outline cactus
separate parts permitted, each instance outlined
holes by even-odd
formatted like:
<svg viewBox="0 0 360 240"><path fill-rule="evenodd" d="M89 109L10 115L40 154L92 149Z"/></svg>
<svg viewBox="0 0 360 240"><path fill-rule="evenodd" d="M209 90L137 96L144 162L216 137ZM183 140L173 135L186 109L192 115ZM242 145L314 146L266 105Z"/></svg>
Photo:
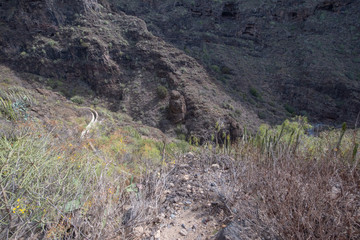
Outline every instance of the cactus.
<svg viewBox="0 0 360 240"><path fill-rule="evenodd" d="M340 137L338 141L335 150L334 148L335 152L338 152L340 149L342 140L346 131L347 127L346 123L344 122L342 125L342 127Z"/></svg>

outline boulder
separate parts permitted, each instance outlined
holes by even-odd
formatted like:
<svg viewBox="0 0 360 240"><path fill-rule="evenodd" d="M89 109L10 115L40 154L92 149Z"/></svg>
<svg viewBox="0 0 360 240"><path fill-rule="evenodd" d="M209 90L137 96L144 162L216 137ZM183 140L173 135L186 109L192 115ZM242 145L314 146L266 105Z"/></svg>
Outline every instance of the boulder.
<svg viewBox="0 0 360 240"><path fill-rule="evenodd" d="M173 90L170 94L169 107L169 115L170 119L173 123L177 123L181 122L185 119L186 111L186 105L185 100L183 95L182 95L177 91Z"/></svg>
<svg viewBox="0 0 360 240"><path fill-rule="evenodd" d="M243 234L242 227L239 222L235 222L237 221L233 222L219 232L216 237L216 240L243 240L246 238L241 237Z"/></svg>
<svg viewBox="0 0 360 240"><path fill-rule="evenodd" d="M231 141L233 142L238 141L236 140L242 136L242 132L241 129L240 124L233 120L230 120L229 124L230 126L229 125L230 137Z"/></svg>

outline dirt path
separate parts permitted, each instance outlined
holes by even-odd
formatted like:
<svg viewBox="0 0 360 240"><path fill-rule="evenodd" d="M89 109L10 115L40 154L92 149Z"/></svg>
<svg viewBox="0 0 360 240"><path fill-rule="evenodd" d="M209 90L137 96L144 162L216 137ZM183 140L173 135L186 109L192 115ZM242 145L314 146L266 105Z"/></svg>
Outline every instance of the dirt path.
<svg viewBox="0 0 360 240"><path fill-rule="evenodd" d="M228 206L225 195L232 190L231 186L226 186L231 172L230 168L224 163L232 161L229 159L221 162L214 162L210 159L201 161L190 152L184 156L183 162L177 164L168 179L165 192L160 201L162 205L160 211L152 236L142 236L138 239L185 240L197 240L214 239L215 235L233 219L233 212Z"/></svg>
<svg viewBox="0 0 360 240"><path fill-rule="evenodd" d="M93 109L88 107L84 107L81 109L85 109L89 110L92 116L92 118L88 125L86 127L84 131L82 131L81 136L80 138L82 139L86 138L85 137L89 132L95 125L98 121L99 116L97 112Z"/></svg>

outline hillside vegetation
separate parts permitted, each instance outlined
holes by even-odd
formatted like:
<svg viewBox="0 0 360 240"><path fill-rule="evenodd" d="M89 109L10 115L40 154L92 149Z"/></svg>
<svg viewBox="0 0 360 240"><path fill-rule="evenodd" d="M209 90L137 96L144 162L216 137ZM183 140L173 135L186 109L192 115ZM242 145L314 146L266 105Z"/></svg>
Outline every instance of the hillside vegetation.
<svg viewBox="0 0 360 240"><path fill-rule="evenodd" d="M357 239L360 235L359 227L360 221L359 134L357 130L346 130L346 123L341 130L322 131L315 136L306 134L311 127L304 118L297 118L276 127L261 126L255 136L246 132L238 142L232 143L227 135L219 135L220 127L215 125L211 130L213 136L200 147L196 139L191 139L192 146L185 142L176 140L144 137L152 130L137 126L128 117L115 115L97 107L101 120L85 139L80 139L80 133L85 127L82 123L91 120L75 120L66 123L58 116L45 122L28 110L40 105L43 109L55 99L45 104L40 102L43 95L22 87L3 84L1 88L2 103L0 108L2 118L0 145L1 207L1 239L31 239L143 239L164 232L160 223L167 221L168 217L160 217L164 211L164 206L173 206L172 194L177 193L176 188L181 189L184 183L178 180L185 166L191 166L190 179L197 175L199 183L205 191L189 193L186 199L202 199L194 211L204 204L211 203L211 207L201 210L215 222L204 234L220 238L227 226L244 220L252 230L243 232L249 240L257 236L269 236L274 239ZM78 129L69 136L61 127L60 121L65 126L74 125ZM69 108L76 112L78 107L69 101ZM216 191L211 190L210 182L218 187ZM146 230L139 232L139 226Z"/></svg>
<svg viewBox="0 0 360 240"><path fill-rule="evenodd" d="M352 0L257 1L223 0L134 0L130 1L114 0L0 0L0 239L56 239L203 240L207 239L222 240L360 239L360 112L359 82L360 1Z"/></svg>

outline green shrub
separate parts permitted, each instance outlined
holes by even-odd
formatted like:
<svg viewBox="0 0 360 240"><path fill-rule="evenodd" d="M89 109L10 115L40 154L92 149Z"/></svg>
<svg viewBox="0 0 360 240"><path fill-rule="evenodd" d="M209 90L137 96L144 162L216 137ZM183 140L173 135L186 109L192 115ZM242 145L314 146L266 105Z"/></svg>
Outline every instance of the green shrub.
<svg viewBox="0 0 360 240"><path fill-rule="evenodd" d="M32 96L31 96L27 90L21 87L12 87L4 91L0 89L0 109L1 115L13 121L18 120L21 118L25 120L27 120L28 116L27 111L28 107L32 105L35 101Z"/></svg>
<svg viewBox="0 0 360 240"><path fill-rule="evenodd" d="M284 105L285 110L291 114L294 114L295 112L295 111L294 107L291 106L287 104Z"/></svg>
<svg viewBox="0 0 360 240"><path fill-rule="evenodd" d="M249 91L251 95L257 98L260 98L261 96L261 95L256 88L252 87L251 86Z"/></svg>
<svg viewBox="0 0 360 240"><path fill-rule="evenodd" d="M162 99L166 98L167 94L168 94L168 92L167 88L161 85L159 86L158 86L156 91L159 98Z"/></svg>
<svg viewBox="0 0 360 240"><path fill-rule="evenodd" d="M63 82L61 80L55 79L49 79L48 82L49 86L53 89L59 88L63 86Z"/></svg>
<svg viewBox="0 0 360 240"><path fill-rule="evenodd" d="M70 100L75 103L79 104L83 104L84 102L84 101L83 97L77 95L72 97L71 98Z"/></svg>
<svg viewBox="0 0 360 240"><path fill-rule="evenodd" d="M54 47L56 45L56 41L55 41L51 39L52 40L49 40L48 44L49 46Z"/></svg>
<svg viewBox="0 0 360 240"><path fill-rule="evenodd" d="M12 81L8 78L6 78L2 79L3 82L7 84L10 84L11 82Z"/></svg>
<svg viewBox="0 0 360 240"><path fill-rule="evenodd" d="M234 106L230 103L223 103L222 106L223 108L228 110L235 111L235 110Z"/></svg>
<svg viewBox="0 0 360 240"><path fill-rule="evenodd" d="M261 112L258 112L258 117L261 119L266 119L267 113L263 111L259 111Z"/></svg>
<svg viewBox="0 0 360 240"><path fill-rule="evenodd" d="M17 120L17 115L13 107L13 105L11 101L6 99L3 99L1 96L0 99L0 116L4 116L8 118L10 120Z"/></svg>
<svg viewBox="0 0 360 240"><path fill-rule="evenodd" d="M216 65L212 65L211 67L213 71L217 73L221 73L221 71L220 67Z"/></svg>
<svg viewBox="0 0 360 240"><path fill-rule="evenodd" d="M224 74L231 74L232 72L232 71L229 67L225 66L224 65L221 69L221 73Z"/></svg>

